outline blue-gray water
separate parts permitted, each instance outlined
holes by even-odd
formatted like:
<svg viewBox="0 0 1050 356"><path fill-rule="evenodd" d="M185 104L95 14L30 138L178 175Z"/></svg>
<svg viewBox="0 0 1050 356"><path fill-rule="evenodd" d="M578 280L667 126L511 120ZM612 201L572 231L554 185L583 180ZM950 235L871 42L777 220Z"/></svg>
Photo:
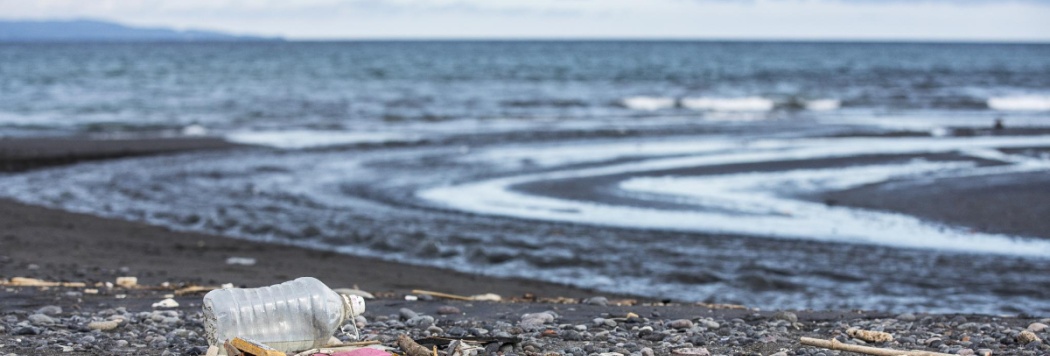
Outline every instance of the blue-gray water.
<svg viewBox="0 0 1050 356"><path fill-rule="evenodd" d="M860 188L893 190L903 186L943 187L942 180L977 182L990 176L1037 183L1050 168L1050 45L968 44L629 42L463 42L0 44L0 136L87 135L103 138L143 135L216 135L264 147L94 163L0 176L0 195L37 204L244 238L294 244L493 275L526 277L643 296L744 304L765 308L852 308L1003 313L1050 313L1047 234L1028 236L899 214L812 203L821 194ZM994 120L1003 119L1010 131L991 131Z"/></svg>

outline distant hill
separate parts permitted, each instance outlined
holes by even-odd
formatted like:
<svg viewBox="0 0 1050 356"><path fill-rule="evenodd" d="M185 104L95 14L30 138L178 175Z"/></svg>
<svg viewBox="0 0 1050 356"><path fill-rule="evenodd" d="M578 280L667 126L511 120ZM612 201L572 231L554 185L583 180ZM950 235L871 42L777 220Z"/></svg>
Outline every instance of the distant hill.
<svg viewBox="0 0 1050 356"><path fill-rule="evenodd" d="M209 31L191 30L184 31L162 28L153 28L131 27L116 23L90 20L42 21L10 21L0 20L0 42L100 42L173 41L180 42L203 41L254 41L281 40L280 38L247 36L241 36Z"/></svg>

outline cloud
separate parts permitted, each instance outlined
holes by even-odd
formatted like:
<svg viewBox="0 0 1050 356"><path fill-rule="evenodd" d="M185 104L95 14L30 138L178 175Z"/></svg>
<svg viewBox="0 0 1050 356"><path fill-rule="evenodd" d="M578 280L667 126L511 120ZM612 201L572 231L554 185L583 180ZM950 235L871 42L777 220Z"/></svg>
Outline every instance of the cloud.
<svg viewBox="0 0 1050 356"><path fill-rule="evenodd" d="M476 37L487 38L525 37L558 38L598 37L603 38L705 38L904 39L1001 40L1050 40L1050 0L993 1L989 0L649 0L301 0L295 1L261 0L51 0L0 0L0 15L17 18L99 18L139 25L206 28L243 33L322 39L375 37L386 38Z"/></svg>

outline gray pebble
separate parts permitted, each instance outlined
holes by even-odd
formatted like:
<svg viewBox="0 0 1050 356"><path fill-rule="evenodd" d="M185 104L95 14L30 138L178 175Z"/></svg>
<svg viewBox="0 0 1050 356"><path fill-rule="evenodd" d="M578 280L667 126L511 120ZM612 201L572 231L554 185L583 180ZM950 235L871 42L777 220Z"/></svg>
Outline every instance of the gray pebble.
<svg viewBox="0 0 1050 356"><path fill-rule="evenodd" d="M42 314L32 314L26 318L34 325L41 326L52 325L56 322L54 319L46 315Z"/></svg>
<svg viewBox="0 0 1050 356"><path fill-rule="evenodd" d="M13 334L16 335L36 335L40 334L40 330L36 328L27 326L14 330Z"/></svg>
<svg viewBox="0 0 1050 356"><path fill-rule="evenodd" d="M456 326L454 326L447 331L448 336L458 337L462 337L468 335L468 333L464 328Z"/></svg>
<svg viewBox="0 0 1050 356"><path fill-rule="evenodd" d="M435 319L430 316L416 316L406 321L405 324L410 327L417 328L427 328L435 323Z"/></svg>
<svg viewBox="0 0 1050 356"><path fill-rule="evenodd" d="M419 316L417 313L410 309L406 308L401 308L399 311L399 315L402 320L408 320L416 317Z"/></svg>
<svg viewBox="0 0 1050 356"><path fill-rule="evenodd" d="M687 319L679 319L670 322L670 327L676 329L688 329L693 327L693 322Z"/></svg>
<svg viewBox="0 0 1050 356"><path fill-rule="evenodd" d="M701 322L705 328L712 329L712 330L720 328L720 324L712 320L705 320Z"/></svg>
<svg viewBox="0 0 1050 356"><path fill-rule="evenodd" d="M910 313L902 313L904 314L900 314L895 317L897 320L909 322L914 321L916 320L916 316L914 314Z"/></svg>
<svg viewBox="0 0 1050 356"><path fill-rule="evenodd" d="M461 310L453 306L442 306L438 308L437 313L440 314L444 315L461 314Z"/></svg>
<svg viewBox="0 0 1050 356"><path fill-rule="evenodd" d="M560 335L563 340L570 341L579 341L583 340L583 337L580 332L578 332L574 330L569 330L562 332Z"/></svg>
<svg viewBox="0 0 1050 356"><path fill-rule="evenodd" d="M40 308L36 310L36 313L40 314L51 315L57 315L62 313L62 308L58 306L53 305L49 305Z"/></svg>
<svg viewBox="0 0 1050 356"><path fill-rule="evenodd" d="M798 318L796 314L792 312L786 311L781 311L774 314L774 318L778 320L784 320L792 323L796 323L798 320Z"/></svg>
<svg viewBox="0 0 1050 356"><path fill-rule="evenodd" d="M606 297L600 296L596 296L594 297L588 298L583 301L584 304L590 305L607 306L608 304L608 300Z"/></svg>

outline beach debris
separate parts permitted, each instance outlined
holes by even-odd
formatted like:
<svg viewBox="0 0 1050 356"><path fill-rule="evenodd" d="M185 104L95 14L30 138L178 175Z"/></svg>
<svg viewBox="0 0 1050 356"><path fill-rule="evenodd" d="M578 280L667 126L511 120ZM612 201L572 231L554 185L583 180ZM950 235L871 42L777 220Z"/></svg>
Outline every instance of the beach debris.
<svg viewBox="0 0 1050 356"><path fill-rule="evenodd" d="M173 299L169 298L159 301L161 302L153 303L152 306L154 308L175 308L179 306L179 303Z"/></svg>
<svg viewBox="0 0 1050 356"><path fill-rule="evenodd" d="M235 265L252 266L256 264L256 259L249 257L238 257L230 257L226 259L225 263L228 265Z"/></svg>
<svg viewBox="0 0 1050 356"><path fill-rule="evenodd" d="M193 285L195 286L190 286L179 289L174 291L174 294L178 296L193 294L204 292L208 292L216 289L220 289L220 287L210 286L197 286Z"/></svg>
<svg viewBox="0 0 1050 356"><path fill-rule="evenodd" d="M254 340L282 352L295 352L327 345L331 337L348 318L353 318L365 311L364 298L357 296L340 295L315 278L303 277L288 282L260 288L234 288L213 290L203 297L205 337L210 345L220 345L223 341L237 337ZM265 307L268 312L261 314L255 311ZM272 329L269 325L281 325L280 329Z"/></svg>
<svg viewBox="0 0 1050 356"><path fill-rule="evenodd" d="M126 276L122 277L117 277L115 281L115 285L124 288L128 289L136 287L138 283L137 277L131 276Z"/></svg>
<svg viewBox="0 0 1050 356"><path fill-rule="evenodd" d="M85 294L93 294L91 295L97 294L99 293L98 289L94 288L87 288L83 290L84 295Z"/></svg>
<svg viewBox="0 0 1050 356"><path fill-rule="evenodd" d="M730 304L706 303L701 302L697 302L695 305L704 307L710 309L720 310L724 309L733 310L746 310L750 308L742 305Z"/></svg>
<svg viewBox="0 0 1050 356"><path fill-rule="evenodd" d="M417 343L408 336L404 334L402 334L397 337L397 343L400 348L404 351L406 356L432 356L432 351L421 345Z"/></svg>
<svg viewBox="0 0 1050 356"><path fill-rule="evenodd" d="M502 297L500 295L492 293L487 293L483 294L474 295L470 297L472 301L490 301L497 302L502 301Z"/></svg>
<svg viewBox="0 0 1050 356"><path fill-rule="evenodd" d="M491 293L480 294L471 296L466 296L446 293L433 291L421 290L412 290L411 293L423 296L427 296L441 298L465 301L502 301L502 297L497 294Z"/></svg>
<svg viewBox="0 0 1050 356"><path fill-rule="evenodd" d="M122 323L123 319L116 319L114 320L98 321L94 321L87 324L88 328L93 330L108 331L113 330L119 327Z"/></svg>
<svg viewBox="0 0 1050 356"><path fill-rule="evenodd" d="M345 295L354 295L359 296L367 300L376 299L374 295L368 292L359 289L355 287L356 288L334 288L333 290L337 293Z"/></svg>
<svg viewBox="0 0 1050 356"><path fill-rule="evenodd" d="M377 340L356 342L344 343L331 343L324 347L305 350L293 355L294 356L324 356L331 355L342 356L351 355L347 353L358 350L363 350L363 351L351 354L354 356L364 356L368 355L377 356L390 356L390 353L383 350L392 349L382 345L381 342ZM382 354L366 350L367 349L374 350L382 352Z"/></svg>
<svg viewBox="0 0 1050 356"><path fill-rule="evenodd" d="M87 284L80 282L58 282L46 281L34 278L18 277L14 277L9 280L2 283L0 285L7 286L30 287L63 287L82 288L87 286Z"/></svg>
<svg viewBox="0 0 1050 356"><path fill-rule="evenodd" d="M417 301L419 298L417 296L411 295L405 295L404 298L407 301Z"/></svg>
<svg viewBox="0 0 1050 356"><path fill-rule="evenodd" d="M893 336L891 334L884 332L868 330L865 330L857 328L849 328L846 332L849 336L869 342L878 343L889 342L893 340Z"/></svg>
<svg viewBox="0 0 1050 356"><path fill-rule="evenodd" d="M471 297L438 292L422 290L413 290L410 292L414 294L427 295L442 298L458 300L467 301L472 301Z"/></svg>
<svg viewBox="0 0 1050 356"><path fill-rule="evenodd" d="M282 352L262 343L249 338L235 337L235 338L228 340L224 345L228 355L263 356L286 356L286 353Z"/></svg>
<svg viewBox="0 0 1050 356"><path fill-rule="evenodd" d="M676 356L710 356L711 354L706 348L700 347L694 347L690 348L680 348L671 350L671 355Z"/></svg>
<svg viewBox="0 0 1050 356"><path fill-rule="evenodd" d="M1041 341L1032 331L1026 330L1022 330L1016 337L1017 341L1022 344L1026 344L1035 341Z"/></svg>
<svg viewBox="0 0 1050 356"><path fill-rule="evenodd" d="M207 350L205 355L208 356L217 356L219 352L219 348L217 346L211 345L213 346L209 346Z"/></svg>
<svg viewBox="0 0 1050 356"><path fill-rule="evenodd" d="M799 342L803 345L818 347L832 350L845 351L880 356L948 356L951 354L914 350L900 350L854 345L842 343L835 339L825 340L806 337L801 337Z"/></svg>

